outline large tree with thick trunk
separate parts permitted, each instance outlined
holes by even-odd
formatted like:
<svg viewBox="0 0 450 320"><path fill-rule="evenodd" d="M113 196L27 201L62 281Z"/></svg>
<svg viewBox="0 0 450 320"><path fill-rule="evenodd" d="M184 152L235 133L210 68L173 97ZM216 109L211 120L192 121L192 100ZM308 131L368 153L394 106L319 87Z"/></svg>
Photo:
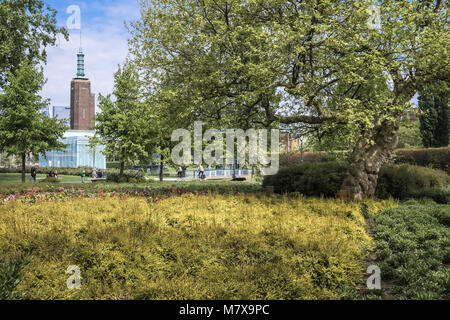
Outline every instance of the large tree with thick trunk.
<svg viewBox="0 0 450 320"><path fill-rule="evenodd" d="M192 125L193 120L201 120L211 126L248 128L253 126L276 127L282 124L306 124L330 132L336 131L345 132L354 147L350 156L348 176L343 185L353 200L374 195L379 169L390 157L397 144L400 119L413 95L429 81L436 78L448 81L450 64L448 50L450 39L447 24L448 10L446 1L414 1L410 0L380 1L375 8L372 1L350 0L151 0L142 3L142 18L128 26L132 35L130 50L142 72L148 95L156 96L167 105L169 122L176 127Z"/></svg>

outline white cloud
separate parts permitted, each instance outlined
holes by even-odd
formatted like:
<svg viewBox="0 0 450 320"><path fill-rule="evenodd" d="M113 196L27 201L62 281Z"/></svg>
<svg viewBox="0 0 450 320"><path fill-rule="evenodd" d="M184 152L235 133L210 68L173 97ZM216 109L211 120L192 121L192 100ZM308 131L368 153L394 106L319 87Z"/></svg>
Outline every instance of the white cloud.
<svg viewBox="0 0 450 320"><path fill-rule="evenodd" d="M98 93L107 94L111 92L113 87L113 73L117 70L117 66L124 61L128 53L128 47L127 42L128 34L124 26L124 20L135 20L139 15L139 7L137 2L129 2L115 5L110 3L106 6L93 2L89 4L91 12L94 8L98 15L84 20L82 14L82 45L85 56L85 76L90 79L92 92L98 97ZM70 39L66 42L62 36L55 47L47 48L47 63L44 67L44 73L48 80L43 89L42 96L51 99L51 106L70 106L70 81L76 76L77 58L80 43L79 30L70 30Z"/></svg>

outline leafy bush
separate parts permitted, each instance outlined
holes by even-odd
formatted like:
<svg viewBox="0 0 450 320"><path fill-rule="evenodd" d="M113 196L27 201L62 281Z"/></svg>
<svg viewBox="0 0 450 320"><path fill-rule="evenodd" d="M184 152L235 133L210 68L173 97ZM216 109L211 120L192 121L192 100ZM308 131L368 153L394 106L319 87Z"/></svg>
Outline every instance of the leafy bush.
<svg viewBox="0 0 450 320"><path fill-rule="evenodd" d="M307 196L319 196L334 197L338 193L346 174L346 165L338 162L328 162L326 163L306 163L301 165L283 168L281 168L277 174L272 176L266 176L263 182L263 186L273 186L276 193L284 193L299 192Z"/></svg>
<svg viewBox="0 0 450 320"><path fill-rule="evenodd" d="M398 164L406 164L415 165L437 169L443 170L448 174L450 174L450 148L436 148L432 149L400 149L396 151L393 163Z"/></svg>
<svg viewBox="0 0 450 320"><path fill-rule="evenodd" d="M6 258L15 256L14 244L34 240L38 249L17 289L26 293L23 299L173 299L177 300L220 299L339 299L353 296L364 280L363 269L368 248L374 248L374 242L365 231L359 203L344 203L338 200L277 197L268 198L261 194L236 196L214 194L207 196L184 195L150 203L143 198L108 198L100 199L82 198L60 202L41 201L34 204L15 202L0 206L0 255ZM70 264L81 268L81 290L67 290L65 271ZM394 202L367 200L368 206L392 206ZM9 232L14 225L19 230L39 230L39 232Z"/></svg>
<svg viewBox="0 0 450 320"><path fill-rule="evenodd" d="M92 183L81 184L77 183L73 184L65 182L64 187L67 189L83 190L86 194L97 193L100 191L106 192L120 192L118 193L128 192L133 194L138 193L149 192L157 194L166 194L175 189L182 189L184 193L190 192L195 193L214 193L225 194L248 193L259 193L263 191L261 184L256 183L221 181L201 181L171 182L148 181L144 183L129 183L121 184L106 181L108 182L90 184ZM18 184L6 184L0 183L0 199L4 196L15 194L28 194L33 188L28 184L16 183ZM38 192L58 192L61 186L57 184L50 184L39 184Z"/></svg>
<svg viewBox="0 0 450 320"><path fill-rule="evenodd" d="M408 193L408 198L418 199L419 198L426 198L430 199L439 204L450 204L450 187L437 187L435 188L431 188L414 191L409 194Z"/></svg>
<svg viewBox="0 0 450 320"><path fill-rule="evenodd" d="M447 266L450 262L450 209L449 205L421 204L416 201L409 201L397 208L386 210L377 217L374 237L376 244L377 265L381 268L381 273L383 280L392 280L395 284L393 292L399 299L450 299L450 270Z"/></svg>
<svg viewBox="0 0 450 320"><path fill-rule="evenodd" d="M0 300L11 300L15 299L20 298L15 291L21 280L22 276L22 269L29 263L31 258L33 257L32 254L34 250L34 245L27 248L21 245L18 245L22 253L18 256L14 257L7 260L0 260Z"/></svg>
<svg viewBox="0 0 450 320"><path fill-rule="evenodd" d="M131 170L124 170L123 175L124 176L120 176L120 170L115 169L111 169L107 171L107 180L110 181L120 183L137 183L145 181L144 177L144 173L143 171Z"/></svg>
<svg viewBox="0 0 450 320"><path fill-rule="evenodd" d="M420 197L429 197L440 203L448 203L450 196L449 190L450 178L445 172L417 166L405 165L386 165L380 171L378 183L376 191L376 196L380 198L386 199L392 196L399 199L404 199ZM284 193L299 192L308 196L321 196L332 197L337 195L345 178L347 169L347 165L339 162L329 162L325 163L309 163L291 167L281 168L277 174L272 176L266 176L262 186L273 186L276 193Z"/></svg>
<svg viewBox="0 0 450 320"><path fill-rule="evenodd" d="M380 171L376 195L381 198L387 198L390 196L400 199L414 198L419 197L430 197L442 203L448 195L448 189L442 188L443 187L447 187L450 183L450 176L444 172L439 170L435 170L423 167L408 165L386 165Z"/></svg>
<svg viewBox="0 0 450 320"><path fill-rule="evenodd" d="M121 165L122 164L118 161L111 161L106 163L106 167L108 170L111 169L120 169ZM125 170L132 170L134 166L125 164Z"/></svg>
<svg viewBox="0 0 450 320"><path fill-rule="evenodd" d="M58 178L54 177L46 177L46 178L40 181L40 183L60 183L60 180Z"/></svg>
<svg viewBox="0 0 450 320"><path fill-rule="evenodd" d="M280 166L283 167L295 166L301 164L301 156L300 152L290 152L288 153L281 153L279 156ZM304 162L322 162L327 161L326 154L327 153L321 152L323 153L304 152L303 154L303 158Z"/></svg>

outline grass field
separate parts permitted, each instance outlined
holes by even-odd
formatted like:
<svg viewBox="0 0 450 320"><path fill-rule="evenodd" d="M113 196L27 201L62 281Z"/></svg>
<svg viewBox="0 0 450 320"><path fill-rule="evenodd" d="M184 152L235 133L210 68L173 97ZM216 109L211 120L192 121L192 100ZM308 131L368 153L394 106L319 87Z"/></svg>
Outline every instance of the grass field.
<svg viewBox="0 0 450 320"><path fill-rule="evenodd" d="M27 299L327 299L358 298L358 290L365 282L366 256L375 246L365 229L365 222L359 203L346 203L339 200L295 197L267 197L263 195L220 195L198 196L186 194L155 202L149 202L142 198L132 198L74 199L57 202L42 202L32 205L17 201L0 205L0 260L8 261L18 269L22 279L14 292L14 298ZM66 269L73 264L81 268L81 290L68 290ZM373 215L385 208L397 206L397 202L366 200L367 208ZM21 248L35 247L32 257L21 257ZM16 281L13 276L10 284Z"/></svg>
<svg viewBox="0 0 450 320"><path fill-rule="evenodd" d="M21 183L21 174L19 173L0 173L0 183L7 184ZM76 176L68 176L60 175L59 178L60 178L62 182L81 182L81 178ZM45 179L47 175L43 174L38 174L37 176L38 184L40 179ZM26 174L26 183L31 185L31 184L35 182L30 182L30 174ZM86 182L90 179L85 179Z"/></svg>

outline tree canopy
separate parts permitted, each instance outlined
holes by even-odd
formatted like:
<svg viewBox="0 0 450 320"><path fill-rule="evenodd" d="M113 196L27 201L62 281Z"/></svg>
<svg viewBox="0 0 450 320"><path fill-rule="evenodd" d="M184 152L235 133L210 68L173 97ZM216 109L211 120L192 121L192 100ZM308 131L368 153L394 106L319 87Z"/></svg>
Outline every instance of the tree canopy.
<svg viewBox="0 0 450 320"><path fill-rule="evenodd" d="M153 0L142 2L142 18L128 26L132 35L130 46L136 62L142 70L148 94L160 96L169 110L177 110L173 123L191 125L194 119L200 119L211 126L248 128L260 126L265 127L299 123L320 127L332 132L344 128L353 145L348 176L343 186L355 200L374 193L380 166L386 162L397 145L399 121L412 97L424 84L436 77L445 80L449 78L449 62L448 49L450 42L446 1L429 1L391 0L379 1L379 25L368 22L373 20L372 1L348 0L318 0L296 1L266 0Z"/></svg>
<svg viewBox="0 0 450 320"><path fill-rule="evenodd" d="M61 149L66 146L60 140L67 128L63 120L59 120L48 117L43 114L41 110L49 105L49 101L43 99L39 94L45 81L42 69L26 59L13 74L10 70L7 74L8 83L3 88L3 93L0 94L0 143L2 150L10 154L20 155L22 159L22 181L25 182L25 159L28 154L34 155L43 154L47 151Z"/></svg>
<svg viewBox="0 0 450 320"><path fill-rule="evenodd" d="M424 146L428 148L435 147L445 147L449 145L450 110L449 103L449 96L448 83L441 81L434 81L420 91L419 102L419 107L421 111L420 122L421 135Z"/></svg>
<svg viewBox="0 0 450 320"><path fill-rule="evenodd" d="M141 100L139 76L133 65L126 61L117 71L114 75L115 82L113 96L110 94L106 96L99 95L99 107L101 112L96 115L96 125L95 127L97 136L106 146L104 152L106 156L111 158L116 157L121 159L121 174L123 174L125 164L133 164L149 157L148 140L151 136L149 133L150 129L150 125L146 121L144 106Z"/></svg>
<svg viewBox="0 0 450 320"><path fill-rule="evenodd" d="M14 72L25 59L36 62L46 62L46 52L45 48L49 45L55 45L59 35L63 36L67 40L69 35L65 29L56 26L56 11L48 6L45 6L43 0L2 0L0 3L0 88L7 80L7 71Z"/></svg>

